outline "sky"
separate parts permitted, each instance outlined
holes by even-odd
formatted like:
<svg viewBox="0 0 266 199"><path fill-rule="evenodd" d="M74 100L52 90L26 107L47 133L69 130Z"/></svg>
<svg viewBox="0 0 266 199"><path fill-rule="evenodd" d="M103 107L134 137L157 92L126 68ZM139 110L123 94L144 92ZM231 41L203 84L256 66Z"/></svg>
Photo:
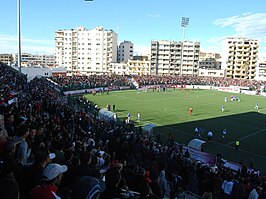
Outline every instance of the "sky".
<svg viewBox="0 0 266 199"><path fill-rule="evenodd" d="M21 4L21 46L22 52L37 54L54 54L55 50L55 31L62 29L71 29L79 26L83 26L90 30L97 26L101 26L108 30L111 29L118 33L118 43L126 40L131 41L134 45L134 54L149 53L151 40L161 40L182 41L183 37L183 29L181 26L181 21L182 17L189 17L189 24L185 31L185 40L201 41L201 51L208 52L215 52L220 53L222 49L221 43L226 37L239 36L246 37L252 39L258 39L260 46L259 51L260 55L266 55L266 2L263 0L191 0L182 1L178 0L136 0L132 1L126 0L94 0L90 3L83 0L20 0ZM17 53L17 0L1 0L0 25L0 53Z"/></svg>

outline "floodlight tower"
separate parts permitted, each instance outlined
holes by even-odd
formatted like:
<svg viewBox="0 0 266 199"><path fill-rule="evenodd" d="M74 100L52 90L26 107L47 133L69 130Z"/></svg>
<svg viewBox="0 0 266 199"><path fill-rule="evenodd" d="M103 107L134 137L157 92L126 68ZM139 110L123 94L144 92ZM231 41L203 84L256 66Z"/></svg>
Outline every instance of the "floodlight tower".
<svg viewBox="0 0 266 199"><path fill-rule="evenodd" d="M183 42L185 38L185 30L189 23L189 18L186 17L182 17L181 23L181 27L183 27Z"/></svg>
<svg viewBox="0 0 266 199"><path fill-rule="evenodd" d="M182 17L181 23L181 27L183 27L183 33L182 44L182 48L181 53L182 53L181 57L180 70L180 75L182 75L183 69L183 60L184 46L185 34L185 30L188 25L189 21L189 18L185 17Z"/></svg>

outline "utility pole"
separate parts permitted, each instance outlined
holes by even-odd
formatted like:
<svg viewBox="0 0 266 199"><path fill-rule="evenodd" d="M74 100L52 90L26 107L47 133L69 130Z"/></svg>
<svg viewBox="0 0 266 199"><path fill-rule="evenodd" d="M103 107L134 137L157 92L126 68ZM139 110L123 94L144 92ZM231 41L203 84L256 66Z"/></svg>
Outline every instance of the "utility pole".
<svg viewBox="0 0 266 199"><path fill-rule="evenodd" d="M20 73L21 71L21 34L20 19L20 0L17 0L17 31L18 47L18 67Z"/></svg>

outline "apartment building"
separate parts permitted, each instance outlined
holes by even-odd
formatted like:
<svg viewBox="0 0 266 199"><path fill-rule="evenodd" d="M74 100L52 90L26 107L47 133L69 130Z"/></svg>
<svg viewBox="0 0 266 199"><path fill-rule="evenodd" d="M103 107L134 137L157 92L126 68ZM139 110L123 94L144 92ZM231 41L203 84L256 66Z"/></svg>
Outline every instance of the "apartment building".
<svg viewBox="0 0 266 199"><path fill-rule="evenodd" d="M150 60L150 55L135 55L134 57L133 55L133 60L146 61Z"/></svg>
<svg viewBox="0 0 266 199"><path fill-rule="evenodd" d="M128 60L133 58L133 43L132 43L129 41L124 41L120 43L118 47L118 58L117 62L120 63L127 62Z"/></svg>
<svg viewBox="0 0 266 199"><path fill-rule="evenodd" d="M30 67L32 66L37 67L35 66L44 67L49 67L51 68L55 66L55 56L53 55L44 55L34 54L26 53L22 53L21 56L21 66L24 67ZM18 62L18 56L19 55L16 54L12 55L16 63Z"/></svg>
<svg viewBox="0 0 266 199"><path fill-rule="evenodd" d="M259 81L259 80L266 81L266 59L261 59L263 60L258 60L257 65L256 71L256 75L255 79Z"/></svg>
<svg viewBox="0 0 266 199"><path fill-rule="evenodd" d="M119 63L111 63L109 66L109 72L112 73L120 75L150 75L150 60L130 60L130 58L127 62Z"/></svg>
<svg viewBox="0 0 266 199"><path fill-rule="evenodd" d="M59 30L55 32L55 37L56 67L62 67L67 69L67 75L78 75L101 74L107 72L108 66L111 63L117 61L117 34L112 30L107 30L102 27L97 27L91 30L87 30L85 27L81 26L74 29L68 30Z"/></svg>
<svg viewBox="0 0 266 199"><path fill-rule="evenodd" d="M254 79L256 75L256 70L258 55L258 49L259 47L258 40L249 39L240 37L237 38L235 37L231 38L227 38L224 42L223 46L222 63L222 69L226 69L226 77L228 78L245 79Z"/></svg>
<svg viewBox="0 0 266 199"><path fill-rule="evenodd" d="M184 41L183 44L181 66L181 75L190 75L195 76L193 75L198 75L199 63L200 44L200 42L188 41Z"/></svg>
<svg viewBox="0 0 266 199"><path fill-rule="evenodd" d="M202 69L215 69L213 70L217 69L217 70L221 69L221 55L219 53L205 52L200 52L199 57L199 68Z"/></svg>
<svg viewBox="0 0 266 199"><path fill-rule="evenodd" d="M221 69L207 69L199 68L199 71L198 76L203 77L225 77L225 70Z"/></svg>
<svg viewBox="0 0 266 199"><path fill-rule="evenodd" d="M204 69L217 69L217 70L221 69L221 61L219 60L217 60L213 58L206 58L206 59L199 61L199 68Z"/></svg>
<svg viewBox="0 0 266 199"><path fill-rule="evenodd" d="M211 58L212 59L218 60L221 59L221 55L219 53L207 52L200 52L199 57L199 61L200 61Z"/></svg>
<svg viewBox="0 0 266 199"><path fill-rule="evenodd" d="M161 40L159 41L152 41L151 44L151 74L155 74L162 75L166 74L173 75L198 75L198 65L200 49L200 42L187 41L181 42L182 41L177 42L175 41Z"/></svg>
<svg viewBox="0 0 266 199"><path fill-rule="evenodd" d="M12 54L0 54L0 62L2 62L10 66L11 65L13 61L13 57Z"/></svg>

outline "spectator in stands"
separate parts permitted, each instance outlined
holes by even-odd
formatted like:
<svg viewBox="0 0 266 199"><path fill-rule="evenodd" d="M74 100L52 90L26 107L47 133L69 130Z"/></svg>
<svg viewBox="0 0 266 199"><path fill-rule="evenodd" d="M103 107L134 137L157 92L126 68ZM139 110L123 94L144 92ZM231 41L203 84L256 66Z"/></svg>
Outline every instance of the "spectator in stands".
<svg viewBox="0 0 266 199"><path fill-rule="evenodd" d="M259 197L261 194L263 190L262 187L258 186L257 187L253 189L250 193L248 197L248 199L259 199Z"/></svg>
<svg viewBox="0 0 266 199"><path fill-rule="evenodd" d="M232 199L243 199L245 196L245 190L243 182L243 179L242 178L238 178L236 175L236 180L235 178L234 183L232 191Z"/></svg>
<svg viewBox="0 0 266 199"><path fill-rule="evenodd" d="M188 149L187 148L184 154L185 159L186 158L190 158L190 154Z"/></svg>
<svg viewBox="0 0 266 199"><path fill-rule="evenodd" d="M101 198L103 199L107 198L111 198L124 199L123 195L123 191L118 187L118 185L121 179L121 175L118 169L119 168L113 167L106 172L105 177L106 189L103 193Z"/></svg>
<svg viewBox="0 0 266 199"><path fill-rule="evenodd" d="M15 132L14 119L14 115L10 113L11 114L6 114L5 119L6 117L5 126L6 130L9 137L11 137L15 136Z"/></svg>
<svg viewBox="0 0 266 199"><path fill-rule="evenodd" d="M185 190L181 187L179 187L175 195L174 199L186 199L186 195Z"/></svg>
<svg viewBox="0 0 266 199"><path fill-rule="evenodd" d="M30 198L30 192L35 186L43 184L43 180L42 175L43 175L43 171L47 164L51 162L51 161L55 156L55 154L51 153L49 153L48 149L45 147L41 147L43 148L39 148L34 151L35 163L25 166L22 168L18 177L18 181L20 190L20 198L22 199L26 199Z"/></svg>
<svg viewBox="0 0 266 199"><path fill-rule="evenodd" d="M0 131L1 131L3 136L4 136L7 140L8 136L5 126L4 116L2 115L0 115Z"/></svg>
<svg viewBox="0 0 266 199"><path fill-rule="evenodd" d="M147 186L144 191L135 186L145 183L144 173L140 166L150 171L149 185L155 195L161 198L159 191L158 179L160 171L166 167L167 179L171 182L176 184L175 190L182 187L178 193L179 198L184 198L186 189L193 187L192 180L197 173L199 195L203 195L210 187L215 197L219 195L223 179L231 172L224 168L222 162L219 166L217 173L211 173L208 166L202 167L196 165L193 175L188 166L194 166L194 159L185 159L182 155L182 147L174 139L174 135L170 135L167 143L168 149L158 137L153 138L143 134L139 131L135 133L133 124L114 125L110 122L102 121L95 115L88 114L79 106L84 104L83 99L78 98L77 104L70 105L60 91L60 87L50 83L45 78L37 79L27 83L25 76L0 63L0 74L2 78L0 82L0 87L3 88L0 100L0 111L5 119L5 127L8 134L8 144L18 130L20 124L31 122L34 126L38 123L36 136L31 136L26 139L28 146L34 151L30 159L37 168L38 158L34 155L40 146L45 146L58 153L56 161L69 165L67 177L62 180L66 182L61 184L58 194L64 198L63 193L66 187L70 189L77 179L83 176L83 171L101 175L107 173L106 177L110 183L110 175L106 172L113 170L111 162L121 163L125 159L132 167L131 171L127 172L129 166L125 166L119 170L125 180L117 185L109 186L108 193L118 193L118 197L129 197L129 192L122 190L120 186L139 191L144 198L150 192ZM134 80L140 87L145 86L146 90L151 86L157 89L157 85L170 86L193 84L224 86L236 85L245 86L255 90L266 83L261 81L240 80L221 78L178 76L152 76L133 76ZM95 75L87 77L61 77L55 78L65 89L72 90L78 88L84 89L110 86L116 90L121 86L130 85L131 80L128 76L106 75ZM251 188L255 187L262 182L263 178L254 173L245 172L240 174L245 180L247 198ZM16 181L12 180L13 192L8 194L17 196ZM90 153L91 160L87 161L81 156L83 152ZM33 175L40 180L40 168L35 171L31 170ZM97 155L100 150L105 150L105 158ZM88 144L88 138L93 138L94 144ZM21 117L29 118L28 121L19 121ZM110 140L109 144L103 146L104 140ZM75 148L68 147L73 143L75 143ZM19 101L15 102L14 96L18 97ZM171 176L179 173L178 178ZM8 188L0 185L7 192ZM157 144L153 147L154 138ZM0 192L0 198L5 197ZM78 165L81 158L82 164ZM24 182L22 177L20 184ZM3 149L7 151L8 146ZM97 160L101 158L101 163ZM108 194L105 198L110 198ZM123 150L128 154L126 156Z"/></svg>
<svg viewBox="0 0 266 199"><path fill-rule="evenodd" d="M188 177L188 190L193 193L196 194L198 194L198 180L195 169L194 165L193 165L189 168Z"/></svg>
<svg viewBox="0 0 266 199"><path fill-rule="evenodd" d="M203 194L202 198L205 199L212 199L213 197L213 195L211 191L209 191L211 190L207 191Z"/></svg>
<svg viewBox="0 0 266 199"><path fill-rule="evenodd" d="M57 196L56 193L58 189L58 187L56 186L60 185L63 173L67 171L67 166L63 165L62 166L58 164L52 163L51 163L47 165L43 172L43 176L44 184L42 185L38 185L34 188L33 189L31 193L31 199L58 199L61 198Z"/></svg>
<svg viewBox="0 0 266 199"><path fill-rule="evenodd" d="M72 199L96 199L100 197L101 193L105 191L106 187L105 183L100 179L95 178L90 176L83 176L76 182L73 188L72 197Z"/></svg>
<svg viewBox="0 0 266 199"><path fill-rule="evenodd" d="M163 169L160 173L159 179L158 180L160 188L161 194L163 198L166 196L167 196L168 187L167 181L165 177L165 172Z"/></svg>
<svg viewBox="0 0 266 199"><path fill-rule="evenodd" d="M16 179L15 181L14 173L16 172L17 168L16 160L11 156L7 153L3 151L0 151L0 198L3 199L19 199L19 189Z"/></svg>
<svg viewBox="0 0 266 199"><path fill-rule="evenodd" d="M139 195L138 199L159 199L159 197L154 194L153 193L151 189L147 183L142 183L144 184L140 184L140 197Z"/></svg>
<svg viewBox="0 0 266 199"><path fill-rule="evenodd" d="M233 187L233 183L231 174L228 174L225 180L223 181L222 186L223 187L221 187L223 191L223 195L225 199L230 199L231 197Z"/></svg>
<svg viewBox="0 0 266 199"><path fill-rule="evenodd" d="M23 166L27 164L28 162L28 158L29 158L31 154L31 150L32 149L28 148L28 143L26 141L27 136L28 138L29 133L29 129L27 125L23 125L19 127L18 132L16 137L15 137L13 142L18 144L17 145L15 151L16 158L21 165Z"/></svg>
<svg viewBox="0 0 266 199"><path fill-rule="evenodd" d="M100 178L100 173L99 169L96 168L95 165L93 167L92 163L92 159L93 157L91 153L86 151L80 153L80 165L77 166L74 170L74 175L78 177L87 176L91 176L96 178Z"/></svg>

